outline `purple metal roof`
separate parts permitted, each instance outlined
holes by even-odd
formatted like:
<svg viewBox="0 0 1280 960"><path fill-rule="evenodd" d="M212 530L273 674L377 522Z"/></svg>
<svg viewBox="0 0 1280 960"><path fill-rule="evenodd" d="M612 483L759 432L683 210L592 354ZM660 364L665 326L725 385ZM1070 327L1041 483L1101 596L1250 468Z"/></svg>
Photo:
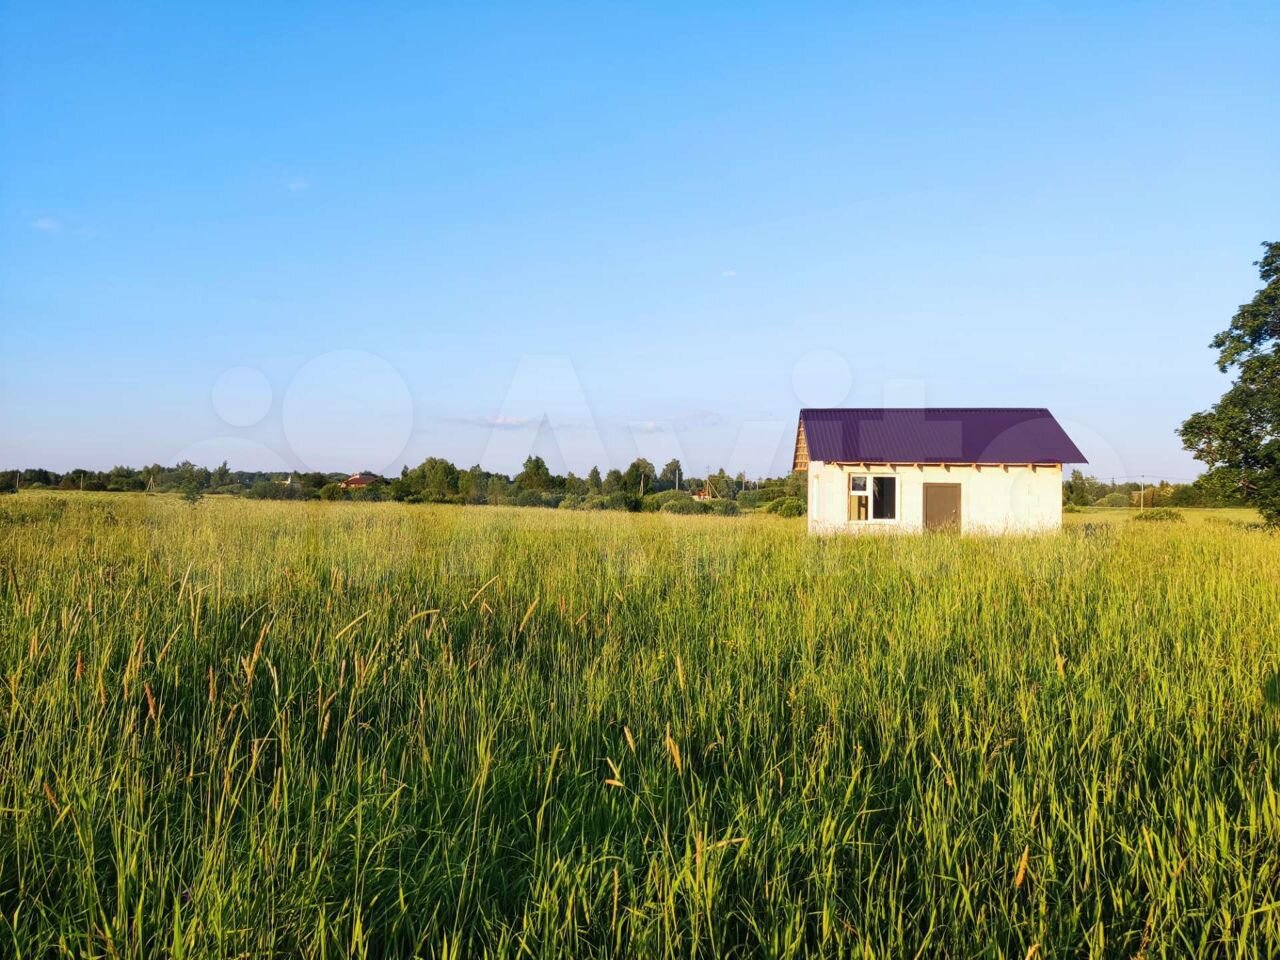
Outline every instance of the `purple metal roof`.
<svg viewBox="0 0 1280 960"><path fill-rule="evenodd" d="M1088 462L1047 409L1039 408L808 408L800 412L810 460L830 462L967 463L1084 463Z"/></svg>

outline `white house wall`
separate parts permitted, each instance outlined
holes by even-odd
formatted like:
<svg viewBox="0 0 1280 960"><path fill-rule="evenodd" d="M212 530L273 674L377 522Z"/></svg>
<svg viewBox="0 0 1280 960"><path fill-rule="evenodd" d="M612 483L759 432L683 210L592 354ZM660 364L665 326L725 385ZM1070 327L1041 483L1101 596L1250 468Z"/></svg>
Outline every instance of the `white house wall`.
<svg viewBox="0 0 1280 960"><path fill-rule="evenodd" d="M1020 533L1059 529L1061 525L1062 475L1061 466L981 466L923 466L852 466L810 461L808 470L809 494L808 526L811 533L917 532L923 529L923 500L925 483L960 483L962 533ZM898 514L895 520L848 521L849 476L854 475L898 477Z"/></svg>

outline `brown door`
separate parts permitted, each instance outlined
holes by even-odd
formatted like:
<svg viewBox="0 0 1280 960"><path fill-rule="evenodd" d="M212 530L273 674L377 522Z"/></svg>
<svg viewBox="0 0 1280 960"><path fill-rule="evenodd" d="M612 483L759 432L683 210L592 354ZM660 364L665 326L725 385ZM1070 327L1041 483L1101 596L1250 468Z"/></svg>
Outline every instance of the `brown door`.
<svg viewBox="0 0 1280 960"><path fill-rule="evenodd" d="M926 530L944 530L948 529L959 530L961 525L961 485L957 483L925 483L924 488L924 525Z"/></svg>

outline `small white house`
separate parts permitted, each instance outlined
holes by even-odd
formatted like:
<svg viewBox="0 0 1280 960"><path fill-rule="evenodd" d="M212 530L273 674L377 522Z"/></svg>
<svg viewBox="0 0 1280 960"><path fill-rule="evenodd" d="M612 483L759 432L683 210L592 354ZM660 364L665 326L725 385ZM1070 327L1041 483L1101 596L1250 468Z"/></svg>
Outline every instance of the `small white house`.
<svg viewBox="0 0 1280 960"><path fill-rule="evenodd" d="M808 526L810 533L912 532L937 529L992 533L1044 531L1061 528L1062 464L1088 462L1046 408L825 408L801 410L798 424L793 469L808 472Z"/></svg>

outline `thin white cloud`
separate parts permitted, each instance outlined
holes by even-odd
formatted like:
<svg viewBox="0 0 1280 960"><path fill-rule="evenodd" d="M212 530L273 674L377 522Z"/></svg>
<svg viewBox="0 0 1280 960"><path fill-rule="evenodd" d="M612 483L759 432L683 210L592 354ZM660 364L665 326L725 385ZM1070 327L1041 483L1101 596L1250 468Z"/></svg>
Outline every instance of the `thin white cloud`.
<svg viewBox="0 0 1280 960"><path fill-rule="evenodd" d="M467 426L491 429L518 430L535 425L540 421L536 418L501 415L495 416L456 416L439 418L443 422L452 423Z"/></svg>
<svg viewBox="0 0 1280 960"><path fill-rule="evenodd" d="M737 271L733 269L726 269L721 272L721 276L728 278L736 277Z"/></svg>
<svg viewBox="0 0 1280 960"><path fill-rule="evenodd" d="M687 409L675 412L669 419L674 427L681 429L693 429L718 427L726 422L724 416L718 412L702 409Z"/></svg>
<svg viewBox="0 0 1280 960"><path fill-rule="evenodd" d="M47 216L42 216L32 221L31 226L36 230L47 233L56 233L61 232L64 226L63 221L55 217Z"/></svg>
<svg viewBox="0 0 1280 960"><path fill-rule="evenodd" d="M635 433L646 433L651 434L719 427L727 422L722 414L705 409L690 407L670 407L659 411L657 416L638 415L634 418L601 418L601 422L611 426L624 427Z"/></svg>
<svg viewBox="0 0 1280 960"><path fill-rule="evenodd" d="M310 186L310 181L304 177L295 177L286 182L286 188L291 192L297 193L307 190Z"/></svg>
<svg viewBox="0 0 1280 960"><path fill-rule="evenodd" d="M492 430L509 431L515 432L540 426L544 419L548 419L548 414L539 416L493 415L447 415L431 417L434 422ZM557 419L554 425L555 431L583 431L596 430L602 425L607 424L612 427L621 427L630 426L629 421L607 419L603 418L598 421L589 417L575 416L568 416ZM652 425L653 432L661 432L668 428L664 423L654 421Z"/></svg>

